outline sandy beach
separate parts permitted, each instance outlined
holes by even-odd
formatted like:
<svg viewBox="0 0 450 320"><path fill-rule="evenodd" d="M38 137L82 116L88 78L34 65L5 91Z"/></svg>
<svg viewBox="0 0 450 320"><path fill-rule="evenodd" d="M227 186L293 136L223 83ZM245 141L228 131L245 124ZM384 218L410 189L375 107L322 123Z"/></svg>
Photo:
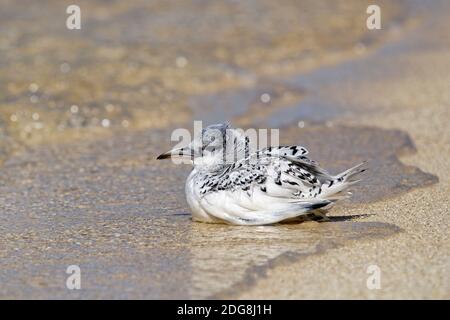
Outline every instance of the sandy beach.
<svg viewBox="0 0 450 320"><path fill-rule="evenodd" d="M388 44L363 61L351 62L345 68L355 67L360 71L356 77L344 76L340 79L359 93L355 96L338 90L343 83L325 89L322 95L350 105L365 105L367 112L351 115L336 123L354 126L371 126L388 129L399 129L410 134L418 153L401 157L402 162L422 169L439 177L439 183L431 187L415 190L394 198L345 210L345 214L374 213L363 220L391 223L401 228L401 232L390 238L353 244L285 266L279 266L268 271L267 277L238 297L242 298L335 299L423 299L450 298L449 258L450 246L449 238L450 186L449 174L450 170L450 130L448 124L450 117L450 96L445 88L449 82L450 60L447 41L448 36L444 30L448 29L447 9L442 9L440 16L434 11L400 41ZM368 290L366 286L367 267L372 264L378 265L382 272L382 284L380 290ZM390 70L387 75L380 77L379 70ZM335 72L333 66L329 72Z"/></svg>
<svg viewBox="0 0 450 320"><path fill-rule="evenodd" d="M270 1L249 1L241 6L230 0L206 5L200 1L126 2L79 1L87 18L78 34L64 29L64 6L53 0L41 5L1 0L0 25L5 34L0 39L0 216L0 299L201 299L209 298L270 299L450 299L450 215L450 90L449 4L445 1L379 1L383 11L383 29L369 32L365 26L367 1L302 2L285 0L276 5ZM212 123L226 120L245 128L279 128L281 143L305 145L314 159L335 174L363 160L369 160L369 169L362 184L353 189L354 196L332 209L330 222L292 223L253 227L202 224L192 222L184 194L184 181L191 168L154 159L173 145L169 135L176 128L192 129L193 119ZM81 291L66 288L67 266L79 265L82 277ZM369 265L380 269L380 289L368 289ZM200 7L205 12L202 19L197 18ZM32 20L36 28L28 29ZM264 103L263 94L271 98Z"/></svg>

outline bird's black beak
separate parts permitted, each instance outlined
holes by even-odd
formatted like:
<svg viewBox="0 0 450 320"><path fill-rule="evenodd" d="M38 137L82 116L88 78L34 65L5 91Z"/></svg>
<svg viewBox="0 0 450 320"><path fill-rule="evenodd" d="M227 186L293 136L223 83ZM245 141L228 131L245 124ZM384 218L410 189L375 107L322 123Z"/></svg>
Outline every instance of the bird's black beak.
<svg viewBox="0 0 450 320"><path fill-rule="evenodd" d="M173 149L169 151L158 156L156 159L159 160L167 159L177 157L186 157L193 158L194 154L190 147L185 147L183 148L179 148Z"/></svg>
<svg viewBox="0 0 450 320"><path fill-rule="evenodd" d="M171 156L170 152L166 153L164 153L160 155L155 159L160 160L171 158L172 154Z"/></svg>

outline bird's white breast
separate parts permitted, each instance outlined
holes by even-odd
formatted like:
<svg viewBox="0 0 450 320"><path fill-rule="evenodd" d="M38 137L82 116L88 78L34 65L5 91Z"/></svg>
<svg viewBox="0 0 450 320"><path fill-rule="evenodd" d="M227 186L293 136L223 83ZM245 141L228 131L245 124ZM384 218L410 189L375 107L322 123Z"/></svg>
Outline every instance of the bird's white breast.
<svg viewBox="0 0 450 320"><path fill-rule="evenodd" d="M219 222L217 219L207 213L200 203L200 199L201 195L200 192L200 187L198 179L198 171L194 168L188 177L186 182L185 189L186 197L187 201L192 213L192 219L195 221L209 222L210 223Z"/></svg>

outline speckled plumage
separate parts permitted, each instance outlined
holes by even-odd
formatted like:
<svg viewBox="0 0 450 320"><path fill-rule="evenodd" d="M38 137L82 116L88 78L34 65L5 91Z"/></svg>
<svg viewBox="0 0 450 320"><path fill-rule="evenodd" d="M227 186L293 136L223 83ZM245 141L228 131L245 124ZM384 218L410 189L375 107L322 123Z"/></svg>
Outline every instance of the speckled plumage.
<svg viewBox="0 0 450 320"><path fill-rule="evenodd" d="M227 125L212 125L203 130L201 141L193 142L187 149L192 155L195 143L202 152L212 147L216 152L205 154L194 159L194 168L186 181L186 196L193 215L193 219L197 221L246 225L258 225L271 224L298 217L324 219L326 211L330 209L336 201L348 197L347 188L358 181L353 178L363 171L361 164L335 176L331 175L307 157L308 151L302 146L290 146L270 147L250 153L247 138ZM235 161L223 162L224 158L228 155L237 153L239 150L243 156ZM226 141L232 140L236 143L227 149Z"/></svg>

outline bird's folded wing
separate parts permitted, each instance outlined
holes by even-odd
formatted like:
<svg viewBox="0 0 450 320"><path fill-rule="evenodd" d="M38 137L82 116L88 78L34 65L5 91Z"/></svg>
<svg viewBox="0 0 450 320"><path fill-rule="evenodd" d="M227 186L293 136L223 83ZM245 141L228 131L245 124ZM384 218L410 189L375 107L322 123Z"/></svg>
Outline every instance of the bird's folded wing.
<svg viewBox="0 0 450 320"><path fill-rule="evenodd" d="M305 148L301 146L279 146L277 147L271 147L265 148L257 152L259 152L259 153L271 156L280 156L278 157L284 156L299 157L297 158L304 157L308 154L308 150Z"/></svg>

